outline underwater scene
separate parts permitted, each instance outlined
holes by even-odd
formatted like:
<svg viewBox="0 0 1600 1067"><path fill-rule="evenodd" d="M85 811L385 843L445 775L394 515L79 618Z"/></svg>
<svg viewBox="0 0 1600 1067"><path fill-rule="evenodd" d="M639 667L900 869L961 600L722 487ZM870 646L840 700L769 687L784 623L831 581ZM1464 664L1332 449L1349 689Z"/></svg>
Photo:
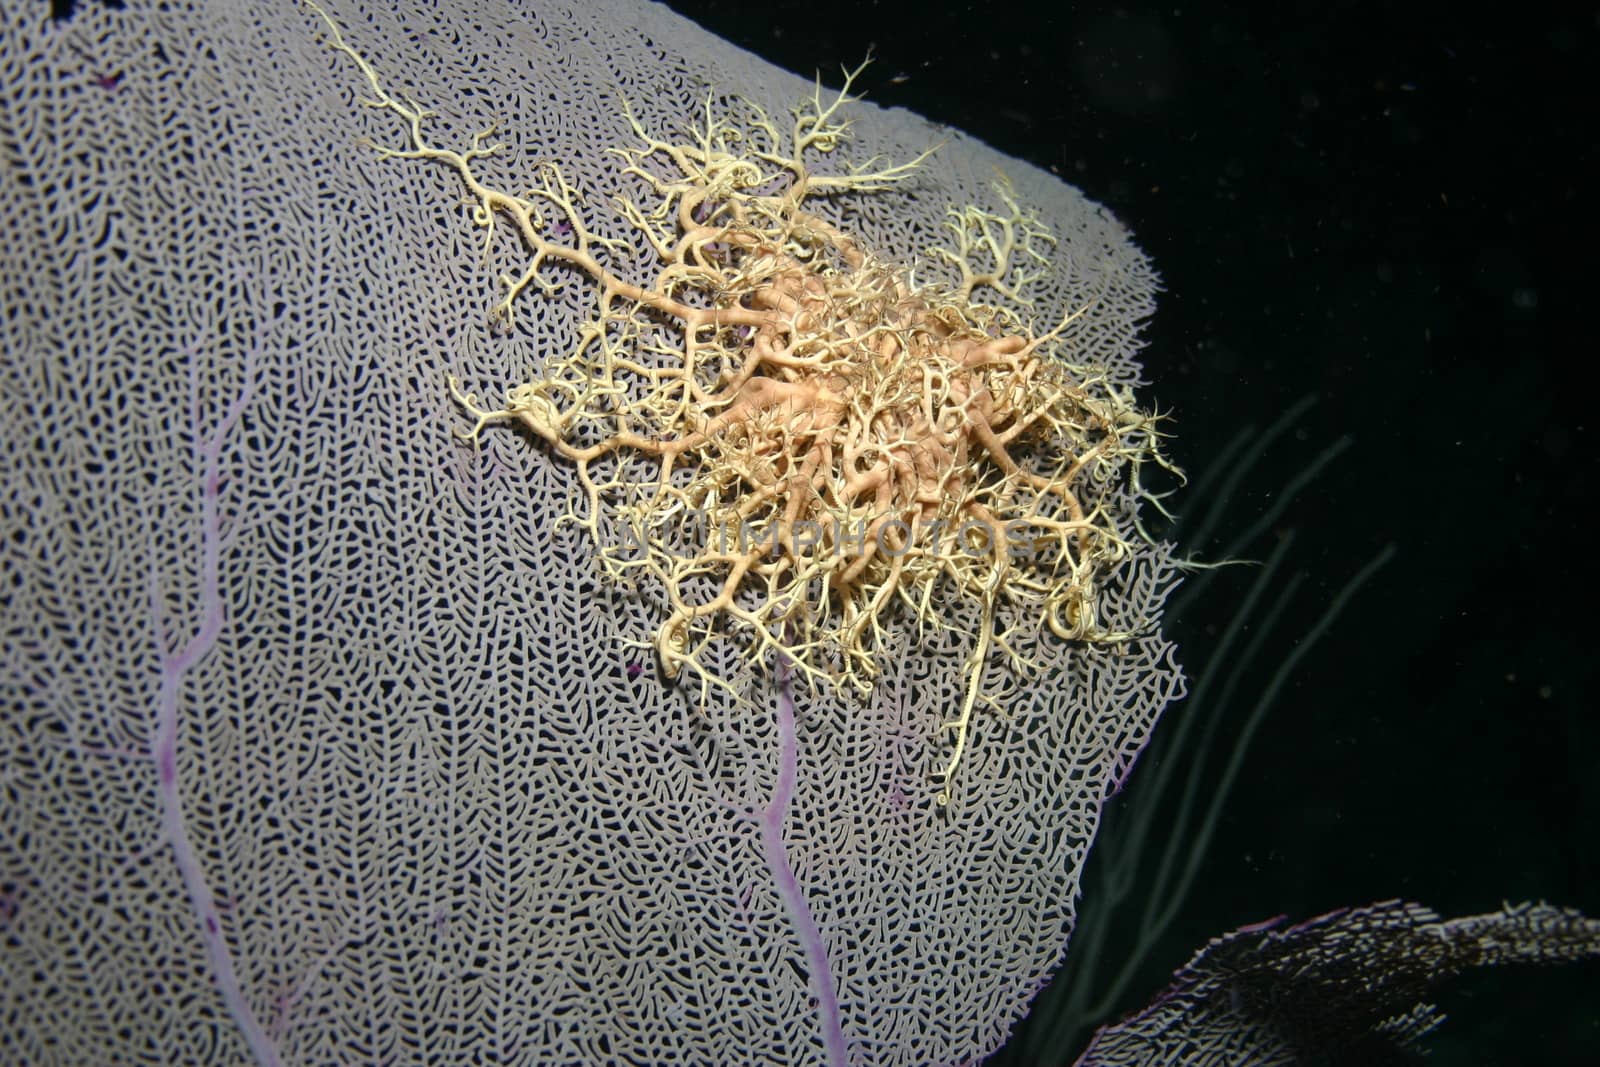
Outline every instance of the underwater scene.
<svg viewBox="0 0 1600 1067"><path fill-rule="evenodd" d="M1600 720L1595 716L1593 330L1587 312L1600 18L1566 7L1046 4L687 0L185 3L14 0L0 16L4 330L0 372L0 1064L740 1064L1077 1067L1600 1063Z"/></svg>

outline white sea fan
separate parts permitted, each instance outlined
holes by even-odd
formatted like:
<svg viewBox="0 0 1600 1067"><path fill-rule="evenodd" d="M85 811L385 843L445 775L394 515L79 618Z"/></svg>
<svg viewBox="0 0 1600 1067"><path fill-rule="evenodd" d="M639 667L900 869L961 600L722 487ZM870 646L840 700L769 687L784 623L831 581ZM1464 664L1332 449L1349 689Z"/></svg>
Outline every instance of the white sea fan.
<svg viewBox="0 0 1600 1067"><path fill-rule="evenodd" d="M497 289L456 177L443 167L385 160L359 142L394 130L355 102L360 86L314 16L296 3L131 3L51 23L44 4L7 5L0 43L0 201L12 230L0 246L6 315L1 399L0 1060L46 1063L836 1063L922 1065L967 1062L994 1051L1064 951L1098 811L1183 683L1153 627L1174 572L1166 550L1141 544L1104 589L1103 621L1144 635L1114 646L1087 647L1019 631L1027 672L997 662L985 680L1009 713L979 715L953 804L938 806L939 724L962 699L963 634L897 632L871 698L802 688L792 705L771 682L703 711L630 644L651 633L654 604L599 581L590 543L556 527L570 494L570 470L524 435L497 432L466 448L446 374L487 395L526 379L592 312L581 277L550 298L524 302L509 337L488 327ZM624 269L650 254L607 199L631 180L609 148L632 143L623 98L647 129L670 130L694 118L710 93L783 113L812 89L658 7L623 0L515 5L484 0L401 11L338 2L329 10L391 87L435 109L441 144L498 121L508 150L483 165L509 187L542 160L559 161ZM989 203L995 165L1057 237L1055 256L1027 293L1044 319L1083 304L1072 342L1119 385L1137 382L1138 328L1152 310L1155 274L1115 219L1056 179L908 114L858 105L851 156L905 159L947 141L909 185L828 205L866 245L910 260L932 246L949 206Z"/></svg>

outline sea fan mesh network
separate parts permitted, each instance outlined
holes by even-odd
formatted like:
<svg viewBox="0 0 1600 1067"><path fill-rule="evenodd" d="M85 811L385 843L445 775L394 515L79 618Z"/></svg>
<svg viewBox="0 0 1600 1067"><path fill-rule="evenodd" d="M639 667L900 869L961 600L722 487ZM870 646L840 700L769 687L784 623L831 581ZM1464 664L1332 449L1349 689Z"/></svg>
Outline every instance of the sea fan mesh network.
<svg viewBox="0 0 1600 1067"><path fill-rule="evenodd" d="M528 435L488 432L467 448L450 431L469 427L445 375L484 395L537 378L593 316L594 290L575 274L553 295L522 300L511 332L492 328L496 273L519 254L511 233L484 250L459 178L443 167L384 159L357 140L391 141L393 125L355 105L359 82L304 7L135 3L53 24L37 9L8 9L1 61L6 291L3 675L0 841L0 1051L28 1063L126 1062L449 1063L489 1054L505 1062L961 1063L994 1050L1066 946L1079 873L1104 800L1182 681L1153 625L1174 572L1167 553L1134 537L1135 493L1112 485L1103 506L1129 553L1100 579L1098 624L1130 639L1093 646L1005 619L1018 660L993 658L978 679L996 710L976 714L951 804L940 807L936 777L950 748L935 732L961 706L977 616L958 601L937 627L887 627L868 696L799 680L795 715L736 643L708 643L703 661L736 692L665 679L639 647L662 624L660 602L605 581L589 532L557 524L572 502L572 468ZM329 11L393 91L431 107L434 143L463 146L491 120L508 147L480 164L505 189L557 161L620 275L647 267L653 253L609 198L641 189L613 149L637 146L637 130L665 131L743 99L778 117L814 91L652 5L481 4L402 13L337 3ZM1016 312L1049 325L1072 309L1071 354L1117 388L1135 385L1138 325L1151 312L1155 277L1116 221L1058 181L913 117L856 103L848 159L905 161L944 141L904 184L820 201L817 214L879 253L953 287L961 280L932 250L950 207L1003 212L1005 194L1036 211L1056 240Z"/></svg>

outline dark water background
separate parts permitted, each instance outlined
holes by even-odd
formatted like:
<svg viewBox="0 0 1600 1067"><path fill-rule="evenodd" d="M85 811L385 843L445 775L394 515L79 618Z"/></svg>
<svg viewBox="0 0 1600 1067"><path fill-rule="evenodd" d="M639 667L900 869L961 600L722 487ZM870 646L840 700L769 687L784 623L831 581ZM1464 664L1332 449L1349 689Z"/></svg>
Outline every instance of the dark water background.
<svg viewBox="0 0 1600 1067"><path fill-rule="evenodd" d="M1304 396L1316 401L1264 455L1228 506L1221 533L1243 530L1277 503L1278 489L1341 437L1350 445L1290 503L1252 552L1259 558L1292 529L1285 569L1304 576L1234 704L1249 701L1355 573L1388 544L1397 550L1301 661L1256 737L1195 884L1170 934L1152 951L1123 1008L1139 1007L1207 937L1284 912L1295 919L1400 895L1453 917L1538 898L1600 914L1600 727L1595 716L1597 559L1594 522L1597 464L1594 220L1600 16L1593 7L1290 3L1281 5L927 4L776 0L679 0L670 6L767 59L806 75L878 57L860 83L874 102L913 109L1056 172L1117 212L1159 267L1167 289L1148 335L1149 398L1175 411L1179 461L1199 472L1247 426L1264 426ZM1453 1018L1433 1044L1432 1064L1600 1064L1600 964L1545 970L1500 970L1447 985L1438 999ZM1244 569L1222 575L1171 629L1199 670L1252 578ZM1069 1063L1077 1048L1023 1057L1011 1048L996 1063Z"/></svg>

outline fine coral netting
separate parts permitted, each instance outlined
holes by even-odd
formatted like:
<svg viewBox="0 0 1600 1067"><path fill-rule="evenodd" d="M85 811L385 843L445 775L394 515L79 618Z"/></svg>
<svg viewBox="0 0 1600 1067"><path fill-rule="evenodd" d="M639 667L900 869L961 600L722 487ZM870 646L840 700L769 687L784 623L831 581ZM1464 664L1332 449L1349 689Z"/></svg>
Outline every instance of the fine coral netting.
<svg viewBox="0 0 1600 1067"><path fill-rule="evenodd" d="M956 1063L992 1052L1065 948L1079 873L1103 800L1182 681L1155 627L1174 567L1137 529L1138 466L1160 461L1134 357L1156 278L1118 223L1074 191L965 137L782 74L652 4L327 6L352 55L330 50L331 25L303 6L87 4L68 22L9 7L0 54L5 286L3 694L0 728L0 1059L22 1062L417 1063ZM426 117L425 144L463 157L494 122L464 171L419 151L406 117L379 95ZM968 541L900 539L938 521ZM791 706L773 670L792 661Z"/></svg>

